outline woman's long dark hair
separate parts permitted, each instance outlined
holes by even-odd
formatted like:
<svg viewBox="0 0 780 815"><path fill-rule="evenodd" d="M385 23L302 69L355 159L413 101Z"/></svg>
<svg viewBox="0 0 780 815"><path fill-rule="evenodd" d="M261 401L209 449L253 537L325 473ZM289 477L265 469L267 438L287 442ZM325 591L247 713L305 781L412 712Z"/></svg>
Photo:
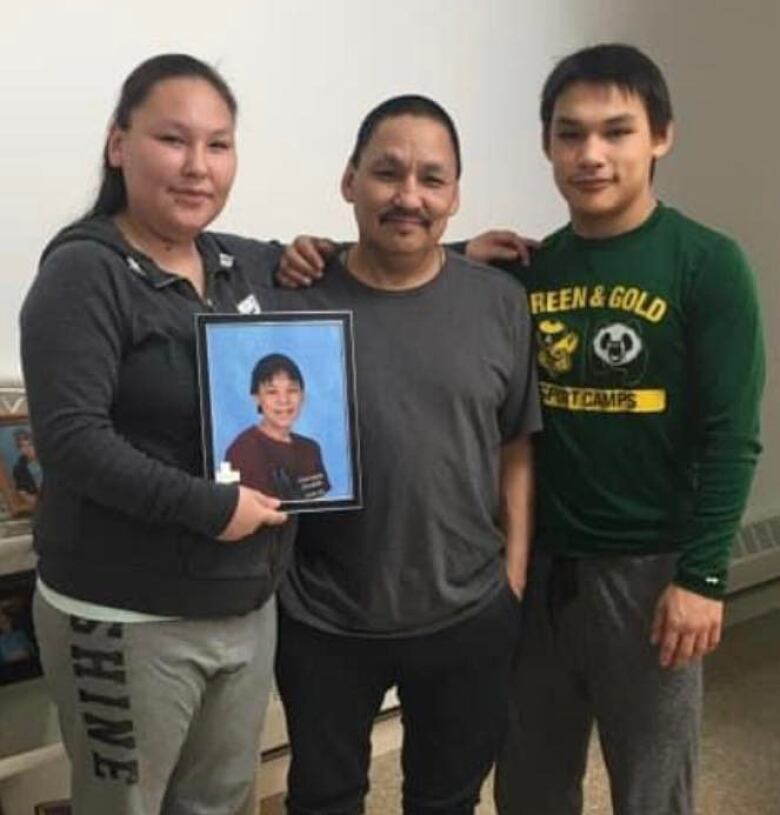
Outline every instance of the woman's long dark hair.
<svg viewBox="0 0 780 815"><path fill-rule="evenodd" d="M119 99L112 117L112 125L124 130L128 129L132 112L145 101L158 82L173 78L188 77L203 79L208 82L222 98L235 118L237 111L236 99L227 83L214 68L188 54L161 54L144 61L131 72L123 83ZM127 204L127 195L123 174L120 168L112 167L108 160L108 137L103 152L102 176L96 199L85 217L111 216L124 210Z"/></svg>

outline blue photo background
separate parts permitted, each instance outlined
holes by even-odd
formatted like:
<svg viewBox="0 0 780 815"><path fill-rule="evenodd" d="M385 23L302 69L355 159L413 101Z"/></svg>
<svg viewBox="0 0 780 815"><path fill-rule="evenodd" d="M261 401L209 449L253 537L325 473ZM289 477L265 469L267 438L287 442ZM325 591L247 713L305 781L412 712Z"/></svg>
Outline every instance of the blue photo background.
<svg viewBox="0 0 780 815"><path fill-rule="evenodd" d="M251 373L259 358L271 353L282 353L293 359L300 369L304 380L305 396L303 407L292 431L311 438L319 443L331 486L324 499L334 500L354 497L349 431L348 390L343 321L318 319L313 321L299 320L292 322L210 323L206 325L209 386L211 397L212 452L216 469L224 459L227 448L240 432L258 422L257 406L250 393Z"/></svg>

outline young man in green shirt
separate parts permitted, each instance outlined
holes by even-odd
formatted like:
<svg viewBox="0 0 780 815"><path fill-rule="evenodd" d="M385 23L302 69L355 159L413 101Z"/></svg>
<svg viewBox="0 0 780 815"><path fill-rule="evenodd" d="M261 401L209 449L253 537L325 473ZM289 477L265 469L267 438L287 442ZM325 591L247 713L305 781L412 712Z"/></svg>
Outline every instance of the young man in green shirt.
<svg viewBox="0 0 780 815"><path fill-rule="evenodd" d="M536 331L545 428L537 446L538 492L535 553L527 587L525 631L516 667L508 736L497 766L496 797L500 815L578 815L582 810L582 786L591 729L596 722L609 774L615 815L694 815L693 793L701 704L701 657L717 648L721 634L729 552L743 512L758 454L758 407L764 379L764 353L754 280L742 252L732 240L691 220L656 200L652 187L654 165L672 146L672 112L667 87L659 68L640 51L625 45L600 45L562 59L548 78L542 96L543 142L558 188L569 206L571 222L544 241L529 268L516 263L511 269L526 286ZM467 251L483 260L513 252L512 240L494 231L471 241Z"/></svg>

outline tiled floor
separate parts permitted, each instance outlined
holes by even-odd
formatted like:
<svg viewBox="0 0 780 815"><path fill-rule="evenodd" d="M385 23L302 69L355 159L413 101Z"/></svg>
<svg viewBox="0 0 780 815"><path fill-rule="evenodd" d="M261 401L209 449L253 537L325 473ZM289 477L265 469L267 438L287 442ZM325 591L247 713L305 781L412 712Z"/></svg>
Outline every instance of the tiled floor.
<svg viewBox="0 0 780 815"><path fill-rule="evenodd" d="M719 651L708 659L705 676L705 708L703 728L699 807L700 815L778 815L780 811L780 610L731 627ZM398 753L392 752L373 760L371 775L372 790L368 802L367 815L396 815L400 810ZM585 815L610 815L611 811L603 764L594 743L593 755L586 783ZM263 801L262 815L281 815L284 811L282 795ZM488 781L478 815L494 815Z"/></svg>

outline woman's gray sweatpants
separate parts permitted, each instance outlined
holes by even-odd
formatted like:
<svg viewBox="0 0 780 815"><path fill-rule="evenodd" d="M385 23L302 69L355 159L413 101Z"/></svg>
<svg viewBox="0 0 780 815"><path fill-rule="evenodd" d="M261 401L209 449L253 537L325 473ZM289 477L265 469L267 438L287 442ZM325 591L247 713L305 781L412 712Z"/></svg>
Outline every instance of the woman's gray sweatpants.
<svg viewBox="0 0 780 815"><path fill-rule="evenodd" d="M251 791L256 770L259 738L271 685L276 635L276 609L273 597L262 608L242 616L214 619L120 624L97 622L61 613L35 593L34 618L46 678L58 708L61 729L72 767L72 802L75 815L235 815Z"/></svg>
<svg viewBox="0 0 780 815"><path fill-rule="evenodd" d="M596 722L610 781L614 815L694 815L694 778L697 760L701 702L701 661L696 661L683 668L663 669L658 664L658 648L649 643L655 603L675 575L676 555L561 559L540 554L535 557L526 595L524 631L513 678L508 734L496 768L496 802L500 815L580 815L583 806L582 787L592 726Z"/></svg>

